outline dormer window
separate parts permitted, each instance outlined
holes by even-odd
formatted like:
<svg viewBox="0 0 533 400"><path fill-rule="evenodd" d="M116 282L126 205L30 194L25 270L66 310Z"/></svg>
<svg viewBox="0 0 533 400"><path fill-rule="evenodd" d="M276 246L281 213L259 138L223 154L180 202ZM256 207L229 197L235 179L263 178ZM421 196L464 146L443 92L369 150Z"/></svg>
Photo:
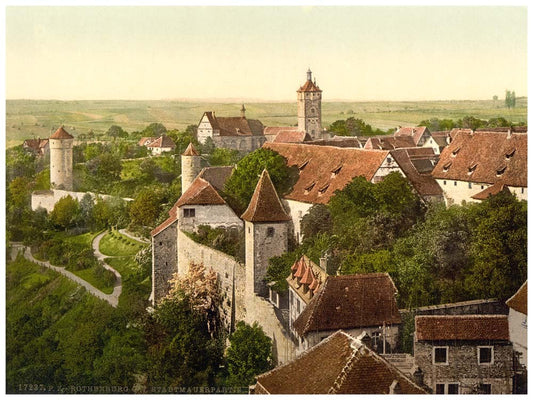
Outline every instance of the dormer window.
<svg viewBox="0 0 533 400"><path fill-rule="evenodd" d="M310 160L308 160L306 161L297 168L300 170L300 171L304 169L308 164Z"/></svg>
<svg viewBox="0 0 533 400"><path fill-rule="evenodd" d="M455 157L458 153L460 150L460 148L456 148L456 149L452 151L452 157Z"/></svg>
<svg viewBox="0 0 533 400"><path fill-rule="evenodd" d="M326 185L319 189L319 195L321 195L325 193L329 186L329 184Z"/></svg>
<svg viewBox="0 0 533 400"><path fill-rule="evenodd" d="M312 182L310 185L305 188L305 194L307 194L312 190L316 183L317 182Z"/></svg>
<svg viewBox="0 0 533 400"><path fill-rule="evenodd" d="M446 172L447 172L452 164L452 162L450 161L443 166L443 171Z"/></svg>
<svg viewBox="0 0 533 400"><path fill-rule="evenodd" d="M334 177L339 174L342 168L342 164L340 165L336 168L331 171L332 175L332 177Z"/></svg>
<svg viewBox="0 0 533 400"><path fill-rule="evenodd" d="M477 167L478 164L476 163L471 164L468 168L468 174L470 175L474 172Z"/></svg>
<svg viewBox="0 0 533 400"><path fill-rule="evenodd" d="M511 157L513 157L516 151L516 148L514 148L509 151L507 151L505 155L506 159L506 160L510 160Z"/></svg>
<svg viewBox="0 0 533 400"><path fill-rule="evenodd" d="M502 175L505 171L507 167L508 166L501 166L501 167L497 169L496 174L498 177Z"/></svg>

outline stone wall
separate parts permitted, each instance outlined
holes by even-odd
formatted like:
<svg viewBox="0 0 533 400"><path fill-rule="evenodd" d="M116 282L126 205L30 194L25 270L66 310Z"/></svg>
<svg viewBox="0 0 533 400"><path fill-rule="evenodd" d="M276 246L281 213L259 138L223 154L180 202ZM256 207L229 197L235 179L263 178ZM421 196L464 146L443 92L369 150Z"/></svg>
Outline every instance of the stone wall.
<svg viewBox="0 0 533 400"><path fill-rule="evenodd" d="M244 152L251 152L259 148L266 142L266 138L262 135L258 136L247 135L245 136L213 136L213 141L216 147L220 147L233 149Z"/></svg>
<svg viewBox="0 0 533 400"><path fill-rule="evenodd" d="M177 235L177 221L176 221L160 232L156 235L152 237L152 296L151 296L153 304L157 304L161 299L167 295L170 288L169 281L174 273L178 272L177 248L178 244Z"/></svg>
<svg viewBox="0 0 533 400"><path fill-rule="evenodd" d="M99 195L89 192L77 192L62 190L55 189L53 190L42 190L33 192L31 198L31 206L34 211L40 208L44 208L47 212L51 212L54 208L55 204L61 199L69 195L73 198L79 201L83 198L86 193L90 194L93 198L99 197L103 199L108 199L113 198L113 196L105 195ZM133 199L126 198L122 199L126 201L130 201Z"/></svg>
<svg viewBox="0 0 533 400"><path fill-rule="evenodd" d="M513 347L516 352L519 353L519 362L527 368L527 315L510 308L509 311L508 322L509 320L509 334L510 340L513 344Z"/></svg>
<svg viewBox="0 0 533 400"><path fill-rule="evenodd" d="M223 300L221 315L225 326L230 332L234 327L235 321L244 319L245 308L244 303L245 279L245 269L244 265L238 262L232 257L226 254L196 242L190 238L183 232L178 229L178 270L180 275L186 275L190 263L203 264L208 270L212 269L216 272Z"/></svg>
<svg viewBox="0 0 533 400"><path fill-rule="evenodd" d="M50 153L50 187L55 188L69 190L73 190L73 172L72 168L73 156L73 139L49 139Z"/></svg>
<svg viewBox="0 0 533 400"><path fill-rule="evenodd" d="M411 310L414 315L472 315L477 314L490 315L494 314L499 315L504 315L508 314L509 308L502 302L496 299L481 299L479 300L475 300L453 303L444 304L421 307ZM401 313L408 312L407 310L400 310Z"/></svg>
<svg viewBox="0 0 533 400"><path fill-rule="evenodd" d="M196 231L199 225L208 225L213 228L220 227L229 228L233 227L238 228L243 228L243 222L227 204L220 205L195 205L179 207L179 228L189 231ZM194 210L194 217L185 217L184 213L184 209Z"/></svg>
<svg viewBox="0 0 533 400"><path fill-rule="evenodd" d="M437 383L459 383L459 394L473 393L477 384L492 384L491 393L496 394L505 394L512 393L512 375L513 363L512 344L503 342L477 342L456 341L435 343L429 342L414 342L414 355L416 363L423 373L424 383L434 391ZM435 345L448 347L448 365L433 365L433 349ZM478 346L493 346L493 363L486 365L479 365L478 360Z"/></svg>

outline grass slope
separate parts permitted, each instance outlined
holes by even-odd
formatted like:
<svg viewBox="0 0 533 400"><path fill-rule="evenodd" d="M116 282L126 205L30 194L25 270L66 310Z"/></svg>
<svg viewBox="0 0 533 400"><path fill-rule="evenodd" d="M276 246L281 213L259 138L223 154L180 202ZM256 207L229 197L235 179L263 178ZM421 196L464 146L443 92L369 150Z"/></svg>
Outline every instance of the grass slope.
<svg viewBox="0 0 533 400"><path fill-rule="evenodd" d="M102 254L109 256L133 256L139 252L142 248L148 246L135 240L129 238L121 234L117 230L112 230L103 237L100 242L100 250Z"/></svg>
<svg viewBox="0 0 533 400"><path fill-rule="evenodd" d="M119 125L129 132L141 130L151 122L161 122L169 129L182 129L191 124L197 125L204 111L214 110L220 116L239 116L241 103L196 102L178 101L128 101L118 100L100 101L6 100L6 145L10 147L21 143L25 138L40 137L48 137L61 123L74 136L92 130L96 133L104 133L112 125ZM450 118L457 119L469 115L484 119L501 116L514 122L527 121L527 98L518 98L515 110L505 109L503 100L391 102L323 102L322 126L327 127L334 121L352 116L362 119L374 127L385 130L400 125L404 126L416 124L425 119L434 118ZM296 125L296 98L294 102L284 103L246 103L247 117L259 119L267 126L279 126Z"/></svg>

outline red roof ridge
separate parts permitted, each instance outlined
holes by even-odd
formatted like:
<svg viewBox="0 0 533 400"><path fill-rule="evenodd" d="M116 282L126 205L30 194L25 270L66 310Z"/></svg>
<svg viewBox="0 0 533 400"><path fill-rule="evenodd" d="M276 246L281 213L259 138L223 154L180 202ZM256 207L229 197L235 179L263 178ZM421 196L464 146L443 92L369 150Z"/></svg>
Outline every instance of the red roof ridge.
<svg viewBox="0 0 533 400"><path fill-rule="evenodd" d="M63 126L60 126L55 132L54 134L50 136L50 139L73 139L74 137L67 132L64 128Z"/></svg>
<svg viewBox="0 0 533 400"><path fill-rule="evenodd" d="M220 195L216 189L207 181L200 177L196 177L189 187L178 200L175 207L180 207L184 205L221 205L226 204L225 200Z"/></svg>
<svg viewBox="0 0 533 400"><path fill-rule="evenodd" d="M286 212L283 206L274 186L266 169L264 169L258 182L255 189L247 209L242 215L241 218L249 222L282 222L289 221L291 218Z"/></svg>

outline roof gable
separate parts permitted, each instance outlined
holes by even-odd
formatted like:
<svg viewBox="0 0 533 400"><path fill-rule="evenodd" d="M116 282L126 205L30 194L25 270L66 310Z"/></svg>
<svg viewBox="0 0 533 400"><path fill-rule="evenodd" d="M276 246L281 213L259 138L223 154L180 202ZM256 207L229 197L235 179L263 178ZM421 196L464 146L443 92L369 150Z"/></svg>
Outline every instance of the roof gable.
<svg viewBox="0 0 533 400"><path fill-rule="evenodd" d="M519 289L506 303L509 307L523 314L527 315L527 280Z"/></svg>
<svg viewBox="0 0 533 400"><path fill-rule="evenodd" d="M391 386L395 380L399 384L400 392L406 394L425 393L425 391L385 360L373 352L360 341L342 331L338 331L312 348L303 353L293 361L276 368L257 377L256 393L285 394L329 394L333 393L346 394L388 394Z"/></svg>
<svg viewBox="0 0 533 400"><path fill-rule="evenodd" d="M429 135L429 132L425 126L420 126L422 127L402 127L398 128L394 134L394 136L410 136L413 138L415 145L419 145L421 140L424 135L424 134Z"/></svg>
<svg viewBox="0 0 533 400"><path fill-rule="evenodd" d="M425 316L415 316L415 333L417 341L456 340L509 340L509 333L508 320L506 315L425 315Z"/></svg>
<svg viewBox="0 0 533 400"><path fill-rule="evenodd" d="M397 290L388 273L372 273L368 274L342 275L338 276L328 276L322 288L303 311L293 324L294 329L302 336L312 331L322 331L373 326L380 326L384 323L391 324L399 324L401 320L395 297Z"/></svg>
<svg viewBox="0 0 533 400"><path fill-rule="evenodd" d="M435 167L432 174L436 179L456 180L472 182L493 184L499 181L508 186L521 187L527 187L527 134L519 133L514 133L479 131L472 132L464 131L457 131L450 145L443 149L438 163Z"/></svg>
<svg viewBox="0 0 533 400"><path fill-rule="evenodd" d="M62 125L61 127L56 130L54 134L50 136L50 139L72 139L75 138L71 135L65 130L64 129Z"/></svg>
<svg viewBox="0 0 533 400"><path fill-rule="evenodd" d="M177 207L181 207L187 205L223 205L227 203L224 200L211 184L201 177L197 177L179 199L176 204Z"/></svg>
<svg viewBox="0 0 533 400"><path fill-rule="evenodd" d="M171 138L165 135L163 135L158 138L152 141L146 142L147 147L150 148L176 148L175 144Z"/></svg>
<svg viewBox="0 0 533 400"><path fill-rule="evenodd" d="M381 150L367 150L356 148L346 148L306 144L280 143L266 143L262 146L277 152L285 158L289 167L296 166L300 171L299 176L290 193L283 197L286 199L315 204L327 204L336 190L341 190L357 176L361 176L370 181L382 164L389 152Z"/></svg>
<svg viewBox="0 0 533 400"><path fill-rule="evenodd" d="M255 189L247 209L242 215L241 218L249 222L278 222L287 221L291 219L289 215L286 212L279 198L275 188L266 169L263 171Z"/></svg>
<svg viewBox="0 0 533 400"><path fill-rule="evenodd" d="M186 149L182 154L184 156L198 156L200 155L196 148L195 147L192 142L190 142Z"/></svg>
<svg viewBox="0 0 533 400"><path fill-rule="evenodd" d="M300 89L296 92L322 92L322 91L314 82L309 79L299 88Z"/></svg>
<svg viewBox="0 0 533 400"><path fill-rule="evenodd" d="M421 197L428 196L439 196L443 193L442 189L431 175L430 173L423 174L419 172L409 154L409 149L398 149L390 152L390 153L396 161L412 186ZM424 159L419 158L415 160L419 163ZM431 164L429 159L424 160ZM428 149L433 153L432 148Z"/></svg>

